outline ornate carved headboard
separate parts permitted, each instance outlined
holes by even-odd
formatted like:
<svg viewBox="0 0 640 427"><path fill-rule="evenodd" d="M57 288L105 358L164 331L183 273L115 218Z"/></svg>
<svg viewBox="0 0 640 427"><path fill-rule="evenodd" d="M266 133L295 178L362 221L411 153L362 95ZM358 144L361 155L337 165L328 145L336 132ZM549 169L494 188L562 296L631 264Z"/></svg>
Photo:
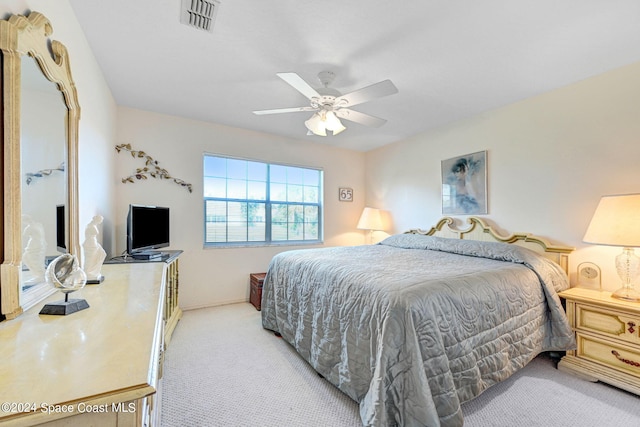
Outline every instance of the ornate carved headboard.
<svg viewBox="0 0 640 427"><path fill-rule="evenodd" d="M515 233L507 236L503 236L498 233L481 218L471 216L466 219L470 226L465 229L457 229L454 218L449 217L445 217L439 220L437 224L428 230L414 229L405 232L411 234L418 234L457 239L462 239L508 243L524 247L534 251L555 262L560 265L563 270L568 274L568 255L576 248L553 244L541 237L528 233Z"/></svg>

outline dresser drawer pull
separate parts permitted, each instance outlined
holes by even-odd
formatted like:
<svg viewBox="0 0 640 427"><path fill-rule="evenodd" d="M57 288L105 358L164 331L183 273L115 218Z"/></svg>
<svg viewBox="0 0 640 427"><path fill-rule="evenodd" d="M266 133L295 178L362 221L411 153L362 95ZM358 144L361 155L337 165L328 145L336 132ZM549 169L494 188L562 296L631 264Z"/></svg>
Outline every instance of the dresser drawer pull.
<svg viewBox="0 0 640 427"><path fill-rule="evenodd" d="M618 352L614 350L612 350L611 353L620 361L629 365L636 367L640 367L640 363L628 359L622 358Z"/></svg>
<svg viewBox="0 0 640 427"><path fill-rule="evenodd" d="M627 323L628 327L628 332L632 334L635 332L634 326L635 328L636 324L633 322L629 322Z"/></svg>

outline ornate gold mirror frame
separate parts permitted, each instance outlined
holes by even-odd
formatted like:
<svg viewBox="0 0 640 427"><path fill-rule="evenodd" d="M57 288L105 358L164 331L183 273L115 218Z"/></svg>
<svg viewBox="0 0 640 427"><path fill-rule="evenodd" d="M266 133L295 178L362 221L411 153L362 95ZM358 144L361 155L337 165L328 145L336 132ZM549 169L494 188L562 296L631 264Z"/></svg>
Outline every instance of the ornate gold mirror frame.
<svg viewBox="0 0 640 427"><path fill-rule="evenodd" d="M16 15L0 22L0 42L2 69L0 80L2 87L2 126L1 130L2 150L2 204L0 208L3 219L0 230L3 240L0 250L0 301L1 313L8 319L14 318L28 308L27 304L21 301L22 286L21 281L23 243L21 211L22 207L21 188L24 172L21 168L21 57L28 56L33 58L46 78L57 86L67 110L65 118L67 195L66 199L68 251L79 256L77 169L78 130L80 111L76 89L72 77L66 47L59 42L48 38L54 31L48 19L38 12L31 12L28 16ZM51 293L47 288L47 292L40 293L39 301ZM34 305L37 301L29 301L28 306Z"/></svg>

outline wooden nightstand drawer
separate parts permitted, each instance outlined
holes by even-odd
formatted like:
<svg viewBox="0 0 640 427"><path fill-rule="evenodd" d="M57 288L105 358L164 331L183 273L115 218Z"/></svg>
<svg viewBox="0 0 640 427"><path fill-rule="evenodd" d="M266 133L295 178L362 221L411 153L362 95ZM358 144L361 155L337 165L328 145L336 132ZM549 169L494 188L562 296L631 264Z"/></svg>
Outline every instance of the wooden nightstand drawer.
<svg viewBox="0 0 640 427"><path fill-rule="evenodd" d="M616 339L620 339L631 343L640 344L640 316L635 316L622 312L614 310L609 310L579 303L576 303L575 311L575 328L578 330L588 331L607 336Z"/></svg>
<svg viewBox="0 0 640 427"><path fill-rule="evenodd" d="M578 333L576 337L577 341L576 357L582 358L606 365L607 366L634 376L640 378L640 349L626 346L604 340L594 336Z"/></svg>

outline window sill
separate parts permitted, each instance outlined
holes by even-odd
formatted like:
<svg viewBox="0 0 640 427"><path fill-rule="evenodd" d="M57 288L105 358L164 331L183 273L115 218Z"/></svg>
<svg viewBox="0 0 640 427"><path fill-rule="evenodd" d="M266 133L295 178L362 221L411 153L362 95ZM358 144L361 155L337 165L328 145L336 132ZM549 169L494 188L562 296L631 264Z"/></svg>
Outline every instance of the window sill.
<svg viewBox="0 0 640 427"><path fill-rule="evenodd" d="M236 244L212 244L204 245L202 248L206 250L211 249L228 249L251 248L282 247L293 246L297 247L302 246L308 247L313 246L320 246L324 245L324 240L308 242L285 242L255 243L255 244L244 242Z"/></svg>

